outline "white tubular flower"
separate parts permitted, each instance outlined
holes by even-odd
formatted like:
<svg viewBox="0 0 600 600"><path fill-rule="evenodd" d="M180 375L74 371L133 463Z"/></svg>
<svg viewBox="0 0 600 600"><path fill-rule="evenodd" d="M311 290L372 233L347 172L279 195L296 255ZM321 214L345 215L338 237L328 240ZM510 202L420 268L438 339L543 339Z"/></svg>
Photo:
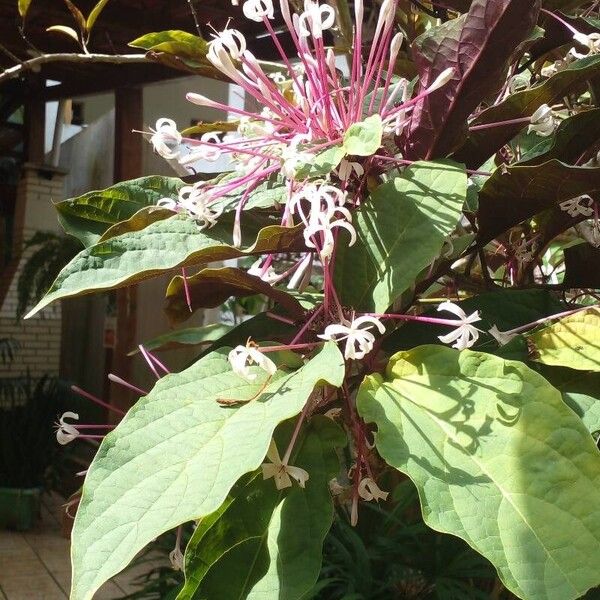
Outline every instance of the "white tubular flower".
<svg viewBox="0 0 600 600"><path fill-rule="evenodd" d="M175 159L179 154L178 147L181 143L182 139L182 135L177 129L176 123L172 120L167 118L161 118L156 122L155 129L150 129L153 133L150 139L155 151L162 157L166 159Z"/></svg>
<svg viewBox="0 0 600 600"><path fill-rule="evenodd" d="M278 282L282 278L274 271L273 267L269 266L266 270L261 266L262 260L260 257L248 270L247 273L254 276L258 277L270 285Z"/></svg>
<svg viewBox="0 0 600 600"><path fill-rule="evenodd" d="M327 326L324 333L317 336L322 339L335 342L346 341L344 353L345 358L357 360L361 359L372 351L376 337L368 330L374 327L376 327L381 335L385 332L385 327L377 318L369 316L362 316L350 322L344 319L341 324L334 324Z"/></svg>
<svg viewBox="0 0 600 600"><path fill-rule="evenodd" d="M78 414L73 412L68 411L61 416L58 423L55 424L57 428L56 436L59 444L66 445L78 437L80 433L75 426L65 421L67 418L75 420L79 420Z"/></svg>
<svg viewBox="0 0 600 600"><path fill-rule="evenodd" d="M479 330L472 325L472 324L481 320L478 310L469 316L459 306L451 302L447 301L439 304L438 311L447 311L459 317L456 329L450 333L437 338L443 343L448 344L455 342L452 346L460 351L471 347L479 338Z"/></svg>
<svg viewBox="0 0 600 600"><path fill-rule="evenodd" d="M169 198L161 198L163 199L158 200L156 206L162 208L168 209L173 211L177 211L178 205L177 201L173 199Z"/></svg>
<svg viewBox="0 0 600 600"><path fill-rule="evenodd" d="M503 346L509 343L512 339L516 337L517 334L508 332L504 332L500 331L496 325L493 325L487 332L497 341L500 346Z"/></svg>
<svg viewBox="0 0 600 600"><path fill-rule="evenodd" d="M277 447L273 439L267 452L267 457L271 462L262 464L261 467L263 475L263 481L273 477L278 490L284 489L292 486L291 477L295 480L300 487L304 488L307 480L309 479L309 475L307 471L301 468L287 465L281 461Z"/></svg>
<svg viewBox="0 0 600 600"><path fill-rule="evenodd" d="M211 199L202 189L203 181L190 186L186 186L182 187L179 193L179 197L178 206L185 210L189 216L193 218L197 223L200 229L209 228L215 225L222 212L222 208L216 208L210 205Z"/></svg>
<svg viewBox="0 0 600 600"><path fill-rule="evenodd" d="M579 32L573 35L573 40L588 48L588 53L586 54L579 53L575 48L571 48L569 53L576 58L580 59L587 56L600 53L600 33L584 34Z"/></svg>
<svg viewBox="0 0 600 600"><path fill-rule="evenodd" d="M534 132L541 137L549 137L554 131L556 125L552 109L546 104L544 104L538 108L531 117L527 132L530 133Z"/></svg>
<svg viewBox="0 0 600 600"><path fill-rule="evenodd" d="M299 37L308 37L311 35L316 39L321 39L323 35L323 31L330 29L335 23L335 12L333 8L326 4L320 6L317 0L305 0L304 5L304 12L300 16L297 23L297 29Z"/></svg>
<svg viewBox="0 0 600 600"><path fill-rule="evenodd" d="M523 238L519 242L514 245L514 253L518 263L523 264L531 262L533 260L535 253L535 240L527 240Z"/></svg>
<svg viewBox="0 0 600 600"><path fill-rule="evenodd" d="M222 156L222 149L217 145L221 143L218 132L209 132L202 135L200 141L203 143L185 156L179 159L179 163L182 165L187 165L192 164L200 160L205 160L209 162L216 162Z"/></svg>
<svg viewBox="0 0 600 600"><path fill-rule="evenodd" d="M318 249L322 262L327 262L331 257L334 251L335 241L333 234L333 228L340 227L346 229L350 234L350 239L349 246L353 245L357 239L356 231L351 223L351 215L349 211L342 207L337 207L332 211L323 211L315 216L311 213L310 221L303 233L306 246L312 248ZM336 212L340 212L348 220L340 219L333 219ZM319 249L314 239L318 240Z"/></svg>
<svg viewBox="0 0 600 600"><path fill-rule="evenodd" d="M559 206L561 210L568 213L572 217L584 216L587 217L594 215L593 202L591 197L587 195L583 195L561 202Z"/></svg>
<svg viewBox="0 0 600 600"><path fill-rule="evenodd" d="M266 356L260 352L259 348L248 342L245 346L239 345L229 352L228 359L234 372L239 376L249 381L254 381L257 377L257 373L250 373L249 366L255 364L270 376L274 375L277 369L275 363Z"/></svg>
<svg viewBox="0 0 600 600"><path fill-rule="evenodd" d="M216 34L212 34L213 40L208 43L209 51L208 49L207 58L212 61L213 59L218 60L217 50L221 49L225 49L233 60L239 60L242 55L245 51L247 47L246 40L242 33L237 30L225 28L223 31Z"/></svg>
<svg viewBox="0 0 600 600"><path fill-rule="evenodd" d="M390 493L381 490L376 483L372 479L367 477L361 480L358 487L358 492L360 497L366 501L370 501L374 500L378 503L380 499L385 501Z"/></svg>
<svg viewBox="0 0 600 600"><path fill-rule="evenodd" d="M309 284L312 274L313 254L308 252L297 267L288 284L287 289L296 289L301 292L303 292Z"/></svg>
<svg viewBox="0 0 600 600"><path fill-rule="evenodd" d="M234 65L225 47L219 45L211 48L214 51L207 54L207 59L220 71L226 75L235 82L239 82L242 77Z"/></svg>
<svg viewBox="0 0 600 600"><path fill-rule="evenodd" d="M454 74L454 68L450 67L443 71L426 90L430 93L442 87L451 80Z"/></svg>
<svg viewBox="0 0 600 600"><path fill-rule="evenodd" d="M274 19L274 9L272 0L246 0L243 6L243 14L249 19L258 22L262 22L264 17L271 19Z"/></svg>

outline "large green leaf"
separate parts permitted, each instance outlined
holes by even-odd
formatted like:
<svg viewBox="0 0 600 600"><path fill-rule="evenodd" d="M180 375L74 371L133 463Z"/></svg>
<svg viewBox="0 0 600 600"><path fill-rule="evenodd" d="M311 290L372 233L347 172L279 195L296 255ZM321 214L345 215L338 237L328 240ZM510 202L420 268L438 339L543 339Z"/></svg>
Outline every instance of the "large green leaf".
<svg viewBox="0 0 600 600"><path fill-rule="evenodd" d="M572 600L600 582L600 455L583 423L563 402L559 391L522 363L467 350L462 352L438 346L424 346L393 356L384 375L369 376L359 390L358 409L364 420L377 426L375 440L379 453L389 464L409 475L418 487L425 521L434 529L459 536L493 563L507 588L525 600Z"/></svg>
<svg viewBox="0 0 600 600"><path fill-rule="evenodd" d="M245 297L260 294L264 294L280 305L288 314L297 319L303 316L304 310L298 301L291 295L284 290L272 286L256 276L252 275L241 269L231 267L202 269L199 273L187 278L187 285L192 309L221 306L230 296ZM186 320L191 314L187 301L183 276L177 276L169 284L166 295L165 311L170 321L176 323Z"/></svg>
<svg viewBox="0 0 600 600"><path fill-rule="evenodd" d="M600 308L591 308L565 317L549 326L528 335L528 339L536 353L536 360L543 364L567 367L578 370L600 371Z"/></svg>
<svg viewBox="0 0 600 600"><path fill-rule="evenodd" d="M572 288L579 288L600 289L600 248L597 248L586 242L583 242L564 249L564 257L565 271L564 284ZM571 225L568 220L564 225Z"/></svg>
<svg viewBox="0 0 600 600"><path fill-rule="evenodd" d="M158 535L183 523L212 513L222 504L234 483L243 475L258 468L264 458L275 427L300 412L315 387L325 382L339 387L345 375L343 358L335 345L329 343L296 372L278 371L261 395L238 408L224 408L216 402L221 398L250 399L259 392L263 384L263 375L251 384L232 373L225 348L209 355L181 373L169 375L159 381L149 395L140 399L114 431L106 436L86 476L81 502L74 525L72 553L73 573L71 600L89 600L103 583L126 566L136 553Z"/></svg>
<svg viewBox="0 0 600 600"><path fill-rule="evenodd" d="M334 450L345 445L346 439L339 427L327 418L316 416L302 432L296 443L290 464L306 469L310 476L304 490L298 486L278 491L272 479L264 480L257 474L245 485L236 486L219 510L201 521L186 549L185 562L186 584L177 600L220 600L224 598L263 598L293 600L301 598L316 582L320 569L323 540L332 523L333 509L328 482L339 473L339 460ZM286 449L294 424L289 422L279 427L275 436L279 449Z"/></svg>
<svg viewBox="0 0 600 600"><path fill-rule="evenodd" d="M600 55L586 57L574 62L542 83L526 90L509 95L504 101L483 111L469 124L473 126L510 121L515 119L531 117L542 104L547 104L551 105L562 99L572 88L583 85L586 80L600 74ZM463 146L453 157L457 160L463 162L470 168L477 168L505 144L509 142L524 127L523 123L517 124L512 123L487 129L472 131L467 141Z"/></svg>
<svg viewBox="0 0 600 600"><path fill-rule="evenodd" d="M301 250L303 246L301 239L301 227L287 228L275 225L260 229L260 223L249 218L242 230L246 241L257 236L254 244L244 251L231 246L233 215L223 215L218 224L212 228L200 230L194 221L184 215L178 215L156 222L140 231L132 231L97 244L80 252L60 273L46 295L25 318L31 316L55 300L129 285L135 282L162 274L173 269L209 262L268 252Z"/></svg>
<svg viewBox="0 0 600 600"><path fill-rule="evenodd" d="M118 183L104 190L92 191L78 197L58 202L55 206L58 212L58 218L65 231L77 238L86 246L90 246L98 242L101 237L109 227L133 217L141 209L155 205L162 198L177 198L179 189L185 184L181 179L173 177L151 176Z"/></svg>
<svg viewBox="0 0 600 600"><path fill-rule="evenodd" d="M358 237L357 243L350 248L343 237L337 246L335 266L336 287L344 303L357 309L382 312L403 292L413 284L416 276L438 256L445 239L457 225L466 196L467 177L463 167L449 161L416 162L405 170L402 176L382 185L374 191L369 202L363 204L355 214L354 223Z"/></svg>
<svg viewBox="0 0 600 600"><path fill-rule="evenodd" d="M544 210L556 206L563 201L581 195L600 191L600 168L571 166L557 160L551 160L540 165L528 166L513 166L502 170L498 168L482 187L479 196L478 218L480 227L479 232L479 242L486 243L501 233Z"/></svg>

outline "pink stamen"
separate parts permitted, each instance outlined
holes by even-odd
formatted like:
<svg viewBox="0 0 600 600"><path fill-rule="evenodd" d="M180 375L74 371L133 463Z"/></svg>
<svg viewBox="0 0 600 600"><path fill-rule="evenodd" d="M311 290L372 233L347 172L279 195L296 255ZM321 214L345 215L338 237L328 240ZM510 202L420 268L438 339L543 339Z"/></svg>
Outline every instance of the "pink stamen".
<svg viewBox="0 0 600 600"><path fill-rule="evenodd" d="M161 377L156 368L153 362L145 348L141 344L138 346L140 350L149 367L154 374L157 379L160 379Z"/></svg>
<svg viewBox="0 0 600 600"><path fill-rule="evenodd" d="M186 272L184 267L182 267L182 274L185 296L187 305L190 313L192 313L193 312L189 287L187 279Z"/></svg>
<svg viewBox="0 0 600 600"><path fill-rule="evenodd" d="M118 408L107 403L79 387L72 384L71 390L75 393L105 408L110 411L114 412L121 415L125 415L125 412Z"/></svg>
<svg viewBox="0 0 600 600"><path fill-rule="evenodd" d="M148 395L148 392L141 389L126 381L120 377L114 374L108 373L108 378L111 382L115 383L127 388L142 396Z"/></svg>

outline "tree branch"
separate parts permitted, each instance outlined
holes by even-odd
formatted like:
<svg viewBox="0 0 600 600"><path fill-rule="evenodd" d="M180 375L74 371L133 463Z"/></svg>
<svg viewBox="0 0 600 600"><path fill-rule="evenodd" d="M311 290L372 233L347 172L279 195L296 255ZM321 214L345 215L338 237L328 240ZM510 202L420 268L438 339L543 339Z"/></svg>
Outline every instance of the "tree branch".
<svg viewBox="0 0 600 600"><path fill-rule="evenodd" d="M19 64L6 69L0 73L0 84L4 81L20 76L23 72L36 70L42 65L55 62L84 63L128 64L150 62L145 54L116 55L104 54L86 54L64 53L57 53L55 54L44 54L22 62Z"/></svg>

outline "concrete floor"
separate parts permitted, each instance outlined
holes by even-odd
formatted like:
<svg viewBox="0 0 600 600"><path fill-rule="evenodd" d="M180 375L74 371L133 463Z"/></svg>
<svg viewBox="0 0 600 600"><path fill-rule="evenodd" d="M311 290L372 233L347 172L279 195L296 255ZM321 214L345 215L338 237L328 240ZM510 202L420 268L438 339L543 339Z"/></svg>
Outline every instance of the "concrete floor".
<svg viewBox="0 0 600 600"><path fill-rule="evenodd" d="M70 586L70 575L69 541L61 535L62 501L61 497L45 495L43 499L42 517L36 528L29 532L23 533L0 530L0 600L64 600L68 598ZM132 569L108 582L102 588L94 597L95 600L115 600L135 591L136 587L135 579L141 575L139 570Z"/></svg>

